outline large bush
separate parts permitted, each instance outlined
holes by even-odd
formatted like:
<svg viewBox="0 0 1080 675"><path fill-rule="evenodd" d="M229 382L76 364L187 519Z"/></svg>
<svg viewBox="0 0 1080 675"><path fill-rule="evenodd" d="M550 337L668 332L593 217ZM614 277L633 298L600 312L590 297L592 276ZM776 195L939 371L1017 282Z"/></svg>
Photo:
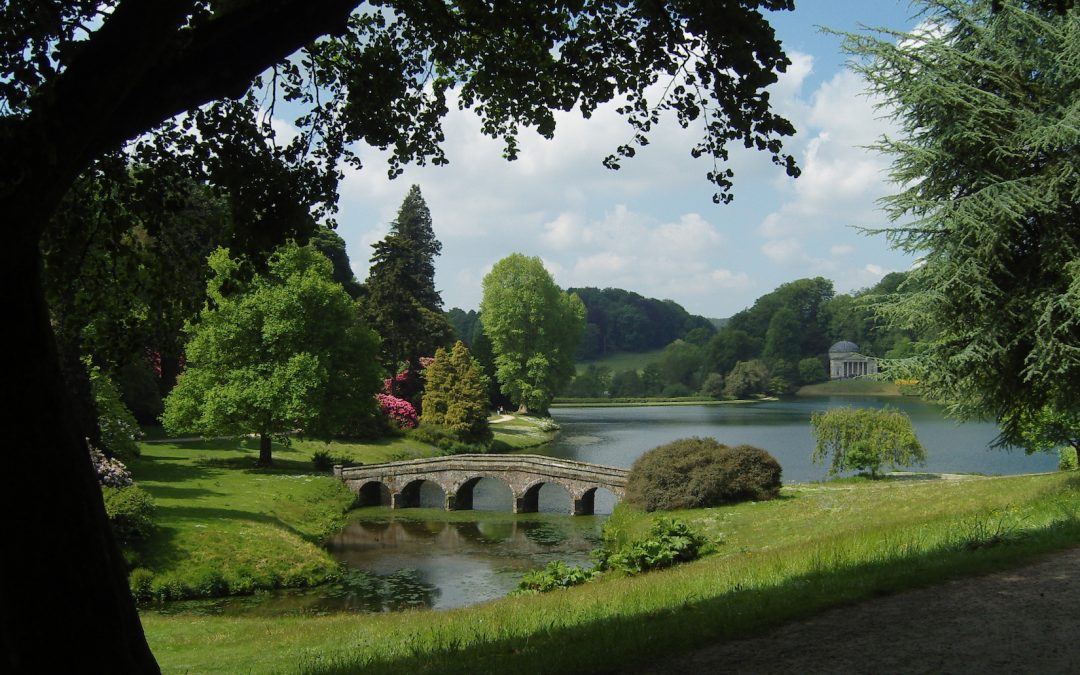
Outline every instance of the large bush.
<svg viewBox="0 0 1080 675"><path fill-rule="evenodd" d="M118 540L125 544L148 537L153 531L155 527L153 520L155 505L150 495L145 491L134 485L118 488L106 486L102 487L103 499L109 521Z"/></svg>
<svg viewBox="0 0 1080 675"><path fill-rule="evenodd" d="M750 500L764 500L776 497L781 485L781 467L775 458L762 449L746 445L730 447L709 438L694 437L675 441L648 451L635 462L629 474L625 498L626 502L647 511L705 507Z"/></svg>

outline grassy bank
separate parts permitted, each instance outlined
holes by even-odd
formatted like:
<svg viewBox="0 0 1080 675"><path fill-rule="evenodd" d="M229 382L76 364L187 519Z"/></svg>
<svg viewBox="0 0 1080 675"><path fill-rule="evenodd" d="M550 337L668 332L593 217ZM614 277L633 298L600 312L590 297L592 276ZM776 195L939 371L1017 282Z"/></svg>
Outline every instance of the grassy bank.
<svg viewBox="0 0 1080 675"><path fill-rule="evenodd" d="M252 671L357 672L572 672L627 669L722 637L737 637L833 605L966 574L987 571L1080 542L1080 481L1074 473L952 481L903 481L792 486L776 501L677 513L720 543L716 556L675 569L631 578L612 579L540 596L511 598L461 610L366 616L291 617L268 619L145 615L144 624L151 644L164 669L170 672ZM626 534L647 528L652 516L620 508L611 525Z"/></svg>
<svg viewBox="0 0 1080 675"><path fill-rule="evenodd" d="M140 486L151 494L157 505L155 534L136 548L139 569L130 577L134 588L143 599L193 597L249 593L257 589L309 586L324 582L336 573L337 565L319 545L323 538L340 528L354 496L339 481L314 471L310 458L315 450L328 449L333 455L368 463L435 454L432 448L403 438L367 443L330 443L295 440L288 448L275 444L273 469L254 469L259 447L255 439L223 440L142 443L142 456L128 464Z"/></svg>
<svg viewBox="0 0 1080 675"><path fill-rule="evenodd" d="M881 381L866 379L852 379L848 380L834 380L817 384L803 386L796 392L797 396L863 395L871 396L894 396L909 395L913 392L903 391L895 384L889 381Z"/></svg>
<svg viewBox="0 0 1080 675"><path fill-rule="evenodd" d="M553 440L558 432L558 428L550 418L545 418L528 415L513 415L513 420L490 425L494 437L492 447L492 452L505 452L518 451L540 446Z"/></svg>
<svg viewBox="0 0 1080 675"><path fill-rule="evenodd" d="M765 398L750 400L719 400L709 397L697 396L689 397L652 397L556 398L551 408L594 407L622 407L712 405L727 405L751 403L759 402L763 400L777 400L773 398Z"/></svg>

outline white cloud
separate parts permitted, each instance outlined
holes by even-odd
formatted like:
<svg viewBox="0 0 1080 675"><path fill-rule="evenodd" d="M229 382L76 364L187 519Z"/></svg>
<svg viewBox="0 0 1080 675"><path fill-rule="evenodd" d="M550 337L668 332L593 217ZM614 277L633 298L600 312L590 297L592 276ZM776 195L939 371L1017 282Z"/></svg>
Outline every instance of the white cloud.
<svg viewBox="0 0 1080 675"><path fill-rule="evenodd" d="M837 257L847 256L855 250L853 246L845 244L835 245L830 247L830 255Z"/></svg>
<svg viewBox="0 0 1080 675"><path fill-rule="evenodd" d="M764 255L774 262L780 264L788 264L802 259L805 255L801 244L798 240L792 238L786 239L776 239L767 241L761 246L761 250Z"/></svg>

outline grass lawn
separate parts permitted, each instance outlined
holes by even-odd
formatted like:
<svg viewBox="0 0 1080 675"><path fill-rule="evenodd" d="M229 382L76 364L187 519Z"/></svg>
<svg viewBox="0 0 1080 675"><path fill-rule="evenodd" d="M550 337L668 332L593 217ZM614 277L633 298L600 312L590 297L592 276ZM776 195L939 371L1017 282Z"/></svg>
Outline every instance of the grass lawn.
<svg viewBox="0 0 1080 675"><path fill-rule="evenodd" d="M368 443L334 443L294 440L289 447L274 444L274 468L255 469L259 445L256 439L207 441L142 443L142 456L128 464L139 485L151 494L157 506L157 531L136 549L139 570L131 576L133 585L142 597L192 597L245 593L262 588L308 586L324 582L337 572L337 565L319 545L323 538L339 529L354 496L342 483L313 469L310 457L315 450L328 448L333 455L370 463L435 454L432 447L402 438Z"/></svg>
<svg viewBox="0 0 1080 675"><path fill-rule="evenodd" d="M743 636L828 606L1012 564L1043 552L1080 543L1080 476L1075 473L958 480L906 480L789 486L776 501L675 513L720 543L716 555L670 570L625 578L612 578L540 596L514 597L459 610L373 615L296 616L271 619L144 615L143 622L150 643L165 672L396 672L400 673L571 672L629 669L720 638ZM653 516L620 507L609 523L617 535L629 536L647 529Z"/></svg>
<svg viewBox="0 0 1080 675"><path fill-rule="evenodd" d="M513 415L514 420L490 425L494 436L492 451L497 452L517 451L539 446L547 443L554 439L558 431L557 427L549 427L552 422L549 418L542 418L526 415Z"/></svg>

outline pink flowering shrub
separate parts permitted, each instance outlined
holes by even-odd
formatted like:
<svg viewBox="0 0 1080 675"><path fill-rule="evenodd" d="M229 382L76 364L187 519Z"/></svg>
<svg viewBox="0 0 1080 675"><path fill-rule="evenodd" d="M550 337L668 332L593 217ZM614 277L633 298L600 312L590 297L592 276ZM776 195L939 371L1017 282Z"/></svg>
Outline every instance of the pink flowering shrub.
<svg viewBox="0 0 1080 675"><path fill-rule="evenodd" d="M98 477L100 485L115 488L123 488L134 484L133 478L123 463L116 459L106 458L102 452L87 443L95 473Z"/></svg>
<svg viewBox="0 0 1080 675"><path fill-rule="evenodd" d="M435 357L419 357L420 369L426 369L435 361Z"/></svg>
<svg viewBox="0 0 1080 675"><path fill-rule="evenodd" d="M405 400L388 394L377 394L376 398L383 414L389 419L400 429L408 429L415 428L418 423L418 419L416 411L412 404Z"/></svg>
<svg viewBox="0 0 1080 675"><path fill-rule="evenodd" d="M396 387L399 391L410 382L411 378L410 371L406 370L399 373L393 378L387 378L383 380L383 387L382 394L391 395L393 391L392 386L396 385Z"/></svg>

